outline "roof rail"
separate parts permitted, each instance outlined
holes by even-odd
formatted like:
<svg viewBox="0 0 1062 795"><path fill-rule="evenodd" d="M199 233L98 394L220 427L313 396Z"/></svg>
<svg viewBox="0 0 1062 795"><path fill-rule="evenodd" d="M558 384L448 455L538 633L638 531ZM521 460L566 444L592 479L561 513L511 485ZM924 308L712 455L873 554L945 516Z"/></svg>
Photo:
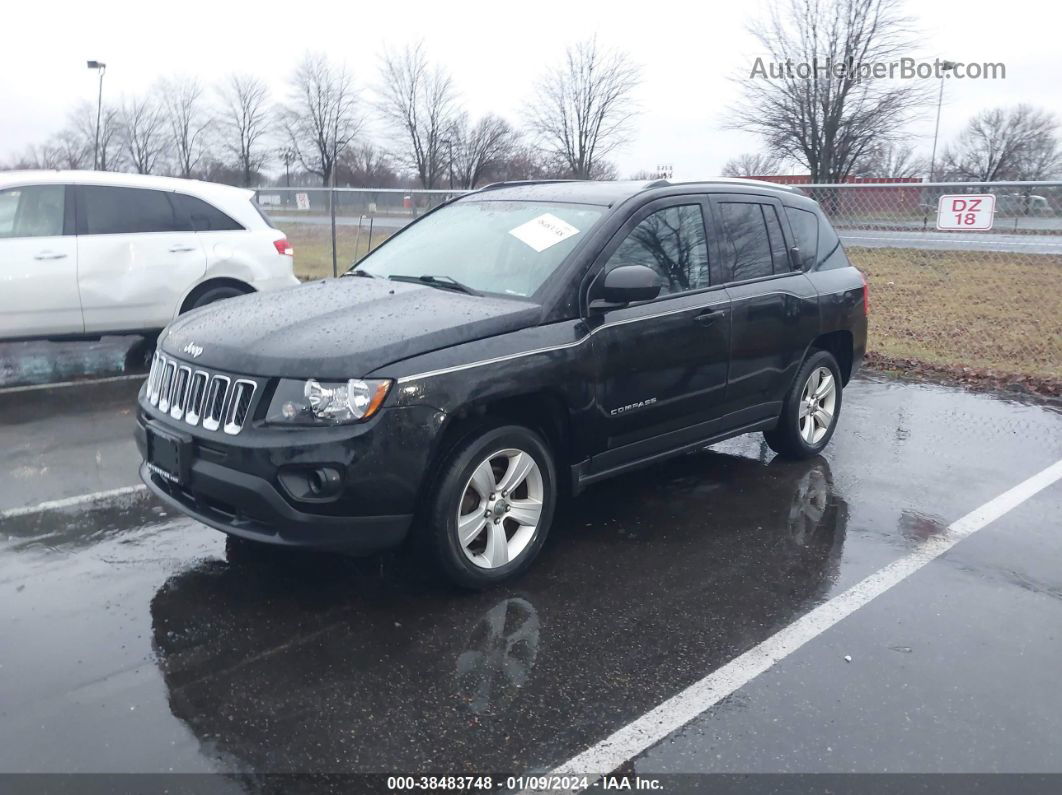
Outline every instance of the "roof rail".
<svg viewBox="0 0 1062 795"><path fill-rule="evenodd" d="M798 185L778 183L766 180L738 177L712 177L701 180L693 181L698 183L719 184L729 184L742 185L750 187L767 187L786 191L802 195L805 195Z"/></svg>
<svg viewBox="0 0 1062 795"><path fill-rule="evenodd" d="M531 179L527 180L512 180L495 182L484 186L476 191L480 192L509 187L515 187L544 184L551 184L573 182L580 181L571 179Z"/></svg>

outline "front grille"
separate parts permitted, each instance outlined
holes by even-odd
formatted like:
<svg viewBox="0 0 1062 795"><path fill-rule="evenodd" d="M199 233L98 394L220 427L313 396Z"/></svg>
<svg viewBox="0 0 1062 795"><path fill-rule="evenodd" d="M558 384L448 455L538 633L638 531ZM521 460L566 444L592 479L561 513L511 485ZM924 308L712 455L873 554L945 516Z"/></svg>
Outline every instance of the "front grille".
<svg viewBox="0 0 1062 795"><path fill-rule="evenodd" d="M166 360L163 365L158 399L157 403L160 411L164 413L168 412L170 403L170 393L176 368L176 364L171 360Z"/></svg>
<svg viewBox="0 0 1062 795"><path fill-rule="evenodd" d="M197 371L192 378L189 388L188 399L185 415L185 421L192 425L197 424L202 414L202 408L205 400L209 378L208 374L203 371Z"/></svg>
<svg viewBox="0 0 1062 795"><path fill-rule="evenodd" d="M239 432L245 422L255 388L255 382L242 379L235 382L225 415L226 419L223 429L226 434L235 434Z"/></svg>
<svg viewBox="0 0 1062 795"><path fill-rule="evenodd" d="M150 402L154 405L158 403L159 387L159 383L161 379L161 374L163 369L161 356L156 352L153 357L152 363L147 382L147 396Z"/></svg>
<svg viewBox="0 0 1062 795"><path fill-rule="evenodd" d="M230 379L224 376L215 375L210 383L204 408L203 421L203 427L208 430L215 431L219 428L224 414Z"/></svg>
<svg viewBox="0 0 1062 795"><path fill-rule="evenodd" d="M146 395L149 403L174 419L181 420L192 426L200 425L206 431L222 431L233 436L240 432L250 416L253 398L257 390L258 382L245 378L236 379L221 373L210 373L204 370L195 370L156 351L147 380Z"/></svg>
<svg viewBox="0 0 1062 795"><path fill-rule="evenodd" d="M177 420L182 419L184 415L189 383L191 372L190 368L186 366L180 366L177 370L172 389L170 401L170 416Z"/></svg>

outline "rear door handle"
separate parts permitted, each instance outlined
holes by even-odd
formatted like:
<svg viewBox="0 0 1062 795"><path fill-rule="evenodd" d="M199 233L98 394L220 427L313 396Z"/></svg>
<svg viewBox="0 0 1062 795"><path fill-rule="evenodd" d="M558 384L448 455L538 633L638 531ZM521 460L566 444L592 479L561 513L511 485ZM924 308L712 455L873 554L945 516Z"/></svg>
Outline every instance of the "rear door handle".
<svg viewBox="0 0 1062 795"><path fill-rule="evenodd" d="M169 248L170 253L180 253L191 252L195 250L195 246L188 245L184 244L177 244Z"/></svg>
<svg viewBox="0 0 1062 795"><path fill-rule="evenodd" d="M43 251L34 256L36 260L56 260L68 257L66 253L47 251Z"/></svg>
<svg viewBox="0 0 1062 795"><path fill-rule="evenodd" d="M715 322L719 318L723 316L722 310L709 309L693 317L694 321L702 325L709 325Z"/></svg>

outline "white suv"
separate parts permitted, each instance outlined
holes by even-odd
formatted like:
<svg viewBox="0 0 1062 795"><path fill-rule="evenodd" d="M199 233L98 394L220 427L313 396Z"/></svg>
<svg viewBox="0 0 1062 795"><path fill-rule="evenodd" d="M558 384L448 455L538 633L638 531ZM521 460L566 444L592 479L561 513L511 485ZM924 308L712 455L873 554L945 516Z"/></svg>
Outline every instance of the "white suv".
<svg viewBox="0 0 1062 795"><path fill-rule="evenodd" d="M95 336L105 333L158 331L184 311L243 293L282 289L298 284L292 269L292 247L253 202L253 191L198 181L125 174L79 171L24 171L0 173L0 339Z"/></svg>

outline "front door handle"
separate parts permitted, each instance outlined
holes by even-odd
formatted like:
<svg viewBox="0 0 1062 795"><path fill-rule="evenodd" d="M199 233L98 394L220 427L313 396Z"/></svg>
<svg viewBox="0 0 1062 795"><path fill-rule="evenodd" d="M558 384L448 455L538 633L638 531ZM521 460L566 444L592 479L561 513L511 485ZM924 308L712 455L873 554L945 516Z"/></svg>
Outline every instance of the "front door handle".
<svg viewBox="0 0 1062 795"><path fill-rule="evenodd" d="M693 317L694 321L702 325L709 325L715 322L718 318L722 317L723 313L721 310L709 309Z"/></svg>
<svg viewBox="0 0 1062 795"><path fill-rule="evenodd" d="M170 253L182 253L191 252L195 250L195 246L188 245L184 244L177 244L169 248Z"/></svg>
<svg viewBox="0 0 1062 795"><path fill-rule="evenodd" d="M67 253L47 251L47 250L34 255L36 260L55 260L62 259L67 257Z"/></svg>

